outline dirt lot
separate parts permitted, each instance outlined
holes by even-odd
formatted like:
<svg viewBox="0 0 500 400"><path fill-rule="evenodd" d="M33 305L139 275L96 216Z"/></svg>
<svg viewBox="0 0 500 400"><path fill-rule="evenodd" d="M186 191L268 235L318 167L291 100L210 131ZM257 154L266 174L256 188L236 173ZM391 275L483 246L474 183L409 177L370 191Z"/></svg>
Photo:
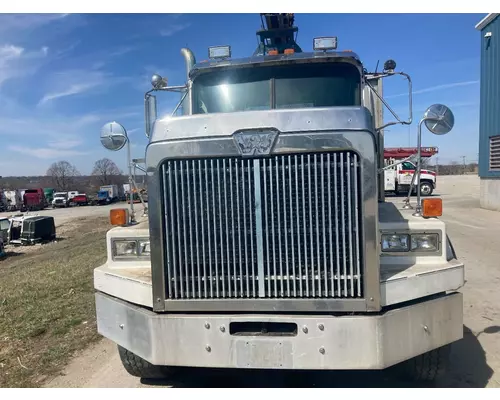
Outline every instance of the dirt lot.
<svg viewBox="0 0 500 400"><path fill-rule="evenodd" d="M58 373L75 351L84 348L99 338L96 332L92 270L105 261L105 233L110 227L106 218L100 217L74 218L69 226L60 225L57 231L58 241L47 244L34 246L20 246L13 250L11 246L7 247L7 258L0 261L0 387L37 386L47 377Z"/></svg>
<svg viewBox="0 0 500 400"><path fill-rule="evenodd" d="M449 234L460 259L465 262L467 283L461 290L464 294L464 339L453 345L451 371L445 379L436 384L440 387L500 387L500 270L498 260L500 213L479 209L479 179L474 176L439 177L437 194L444 199L444 220L447 224ZM127 374L122 367L114 344L104 338L85 349L83 345L69 350L82 349L57 378L46 382L46 386L57 387L136 387L159 386L192 387L303 387L307 386L324 387L396 387L404 385L383 372L352 372L318 373L260 372L216 371L200 370L181 375L172 382L143 382ZM93 321L90 315L87 323L89 331L85 344L91 343L95 337ZM91 267L89 264L87 285L80 290L91 292ZM11 368L23 369L15 358L9 360ZM403 197L392 197L387 200L400 204ZM75 258L88 247L71 251ZM29 360L22 357L21 362L27 367L32 367ZM63 296L69 288L66 284L58 295ZM37 310L40 318L49 310ZM59 348L66 346L63 334ZM57 372L58 368L48 368L48 373ZM19 381L15 386L22 386L25 381ZM52 366L50 357L45 365ZM6 363L2 359L0 350L0 362ZM73 326L83 326L81 322ZM48 326L52 329L53 320ZM98 235L91 235L97 240ZM47 300L40 299L40 304Z"/></svg>

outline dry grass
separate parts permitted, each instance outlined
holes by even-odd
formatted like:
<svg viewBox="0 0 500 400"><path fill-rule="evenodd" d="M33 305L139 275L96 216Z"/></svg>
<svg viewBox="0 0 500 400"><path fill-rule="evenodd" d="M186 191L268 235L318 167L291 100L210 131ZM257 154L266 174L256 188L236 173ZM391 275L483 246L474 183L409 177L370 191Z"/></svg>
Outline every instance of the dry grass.
<svg viewBox="0 0 500 400"><path fill-rule="evenodd" d="M93 269L105 261L105 233L110 228L106 218L87 218L76 220L72 225L73 229L67 226L59 232L57 242L41 246L37 251L19 248L6 259L0 261L0 387L37 387L42 385L45 379L60 372L75 351L85 348L90 343L100 338L96 330L93 283Z"/></svg>

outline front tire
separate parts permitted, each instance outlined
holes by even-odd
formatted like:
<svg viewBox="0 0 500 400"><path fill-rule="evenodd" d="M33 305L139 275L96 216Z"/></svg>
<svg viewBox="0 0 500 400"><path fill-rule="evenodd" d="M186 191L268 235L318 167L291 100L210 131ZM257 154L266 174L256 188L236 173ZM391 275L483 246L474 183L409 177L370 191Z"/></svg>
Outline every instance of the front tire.
<svg viewBox="0 0 500 400"><path fill-rule="evenodd" d="M428 182L421 182L420 187L420 192L421 196L428 196L432 195L434 189L432 183Z"/></svg>
<svg viewBox="0 0 500 400"><path fill-rule="evenodd" d="M172 375L171 369L167 367L154 365L145 360L126 349L120 346L118 346L119 355L122 362L123 366L128 373L133 376L141 378L150 379L164 379Z"/></svg>
<svg viewBox="0 0 500 400"><path fill-rule="evenodd" d="M444 376L448 369L451 347L449 344L418 356L404 362L396 366L399 369L398 374L401 378L417 382L432 382Z"/></svg>

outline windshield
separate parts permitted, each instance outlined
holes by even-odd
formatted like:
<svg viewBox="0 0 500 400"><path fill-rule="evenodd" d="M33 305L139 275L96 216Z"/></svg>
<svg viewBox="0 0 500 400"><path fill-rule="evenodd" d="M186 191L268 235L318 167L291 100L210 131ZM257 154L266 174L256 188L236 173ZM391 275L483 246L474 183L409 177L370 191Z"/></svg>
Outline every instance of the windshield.
<svg viewBox="0 0 500 400"><path fill-rule="evenodd" d="M67 194L65 193L56 193L55 192L54 197L66 197Z"/></svg>
<svg viewBox="0 0 500 400"><path fill-rule="evenodd" d="M10 226L10 222L11 221L3 219L5 220L0 220L0 230L8 230Z"/></svg>
<svg viewBox="0 0 500 400"><path fill-rule="evenodd" d="M414 170L416 169L414 165L412 163L408 162L403 162L402 164L402 168L405 170Z"/></svg>
<svg viewBox="0 0 500 400"><path fill-rule="evenodd" d="M299 64L263 67L247 67L216 71L204 74L195 79L192 86L193 98L193 113L198 114L293 108L356 106L360 105L360 74L357 68L350 63L319 63Z"/></svg>

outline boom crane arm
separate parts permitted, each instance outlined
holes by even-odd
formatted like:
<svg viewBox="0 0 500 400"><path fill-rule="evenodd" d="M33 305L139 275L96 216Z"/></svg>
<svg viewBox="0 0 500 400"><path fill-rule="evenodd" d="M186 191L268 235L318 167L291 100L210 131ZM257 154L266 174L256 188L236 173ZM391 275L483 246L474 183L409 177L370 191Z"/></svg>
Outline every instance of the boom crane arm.
<svg viewBox="0 0 500 400"><path fill-rule="evenodd" d="M294 26L294 13L261 13L262 29L256 32L259 39L259 45L253 55L265 55L271 49L275 50L280 54L284 53L284 49L292 49L296 52L302 52L301 48L298 45L294 36L298 31L298 27Z"/></svg>

